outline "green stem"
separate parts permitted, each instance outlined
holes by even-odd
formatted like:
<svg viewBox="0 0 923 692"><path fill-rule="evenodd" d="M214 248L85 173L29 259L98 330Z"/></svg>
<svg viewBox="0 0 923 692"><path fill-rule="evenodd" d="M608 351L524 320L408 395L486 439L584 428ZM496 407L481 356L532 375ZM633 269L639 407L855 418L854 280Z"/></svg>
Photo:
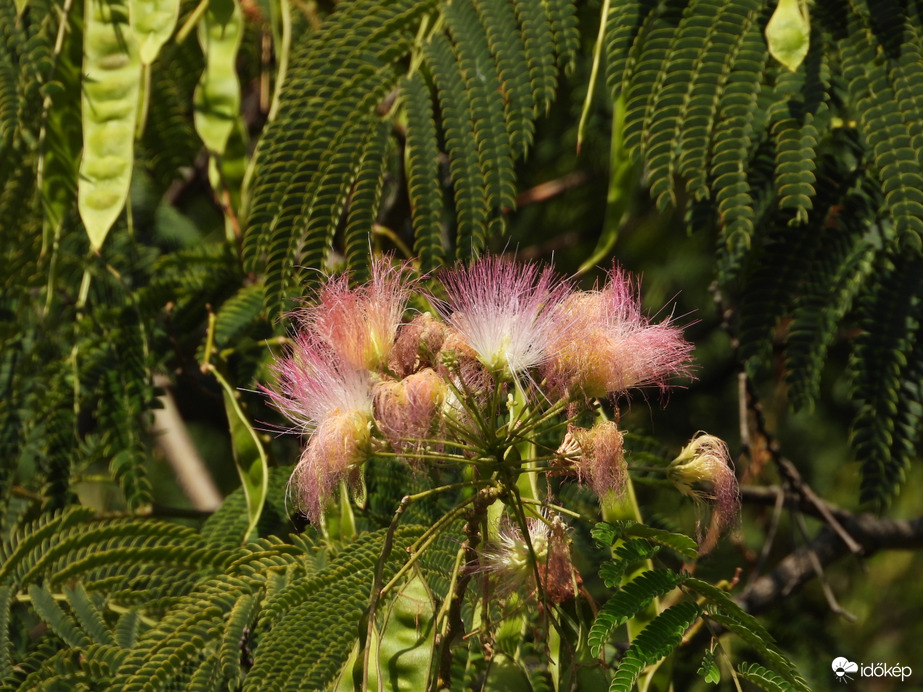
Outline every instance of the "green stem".
<svg viewBox="0 0 923 692"><path fill-rule="evenodd" d="M410 556L404 566L400 568L393 578L381 589L381 596L386 595L412 567L423 553L439 536L444 528L458 517L466 507L474 501L477 496L473 496L463 501L451 511L440 519L421 536L410 548Z"/></svg>
<svg viewBox="0 0 923 692"><path fill-rule="evenodd" d="M585 518L578 513L561 506L545 501L541 501L528 498L521 498L524 504L543 507L547 507L553 510L557 513L566 515L576 519L584 520Z"/></svg>
<svg viewBox="0 0 923 692"><path fill-rule="evenodd" d="M584 138L584 134L590 111L601 61L603 46L605 42L606 28L610 4L609 0L603 0L600 22L597 39L594 46L589 82L577 130L577 151L580 152Z"/></svg>

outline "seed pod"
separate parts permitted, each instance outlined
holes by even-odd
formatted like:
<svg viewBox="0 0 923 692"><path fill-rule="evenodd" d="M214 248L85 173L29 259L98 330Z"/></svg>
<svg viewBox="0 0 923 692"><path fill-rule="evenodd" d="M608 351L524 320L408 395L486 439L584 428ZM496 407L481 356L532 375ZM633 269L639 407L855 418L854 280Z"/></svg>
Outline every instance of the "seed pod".
<svg viewBox="0 0 923 692"><path fill-rule="evenodd" d="M194 95L194 120L195 128L210 153L223 154L239 113L240 105L240 86L236 71L236 60L243 33L242 15L238 0L210 0L208 9L198 28L199 41L206 59L206 65Z"/></svg>
<svg viewBox="0 0 923 692"><path fill-rule="evenodd" d="M132 30L138 42L140 58L143 64L148 65L155 60L160 50L173 33L179 16L180 8L180 0L129 0L130 21Z"/></svg>
<svg viewBox="0 0 923 692"><path fill-rule="evenodd" d="M128 194L133 162L133 148L142 70L137 45L130 30L127 4L119 0L86 0L85 11L84 49L82 100L83 155L80 166L78 188L78 209L94 249L98 250L124 206Z"/></svg>
<svg viewBox="0 0 923 692"><path fill-rule="evenodd" d="M795 72L803 61L807 54L809 46L810 24L808 12L805 0L779 0L777 7L766 27L765 34L770 54L791 71Z"/></svg>

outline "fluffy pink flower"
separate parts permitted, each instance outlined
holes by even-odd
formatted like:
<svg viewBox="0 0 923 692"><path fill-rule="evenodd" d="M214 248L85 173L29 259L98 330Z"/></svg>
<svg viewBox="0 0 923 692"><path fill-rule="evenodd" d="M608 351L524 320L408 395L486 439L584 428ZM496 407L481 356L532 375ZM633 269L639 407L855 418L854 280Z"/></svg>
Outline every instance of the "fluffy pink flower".
<svg viewBox="0 0 923 692"><path fill-rule="evenodd" d="M628 471L624 453L624 433L619 430L615 422L603 421L588 429L574 427L569 430L558 450L560 454L573 464L580 481L586 480L595 493L601 498L610 493L622 496L628 476Z"/></svg>
<svg viewBox="0 0 923 692"><path fill-rule="evenodd" d="M368 458L370 453L370 425L372 417L371 383L368 372L358 370L338 360L325 345L319 343L309 334L299 334L295 339L290 354L276 363L273 368L278 384L277 391L264 388L271 401L294 425L294 430L310 437L293 474L291 482L300 507L314 523L321 518L327 501L332 497L334 489Z"/></svg>
<svg viewBox="0 0 923 692"><path fill-rule="evenodd" d="M602 290L571 293L558 308L558 328L551 331L553 335L548 350L550 356L542 371L551 386L568 392L570 396L600 397L624 392L631 388L653 385L666 389L668 377L689 374L692 345L683 338L681 330L669 319L655 324L642 314L638 288L621 268L615 267Z"/></svg>
<svg viewBox="0 0 923 692"><path fill-rule="evenodd" d="M537 265L516 263L500 257L488 256L475 261L469 268L449 272L441 278L447 294L446 302L434 301L437 308L460 342L474 353L479 361L488 371L518 379L526 376L528 370L544 362L548 356L548 345L556 328L555 308L569 292L569 287L556 279L551 268L540 269Z"/></svg>
<svg viewBox="0 0 923 692"><path fill-rule="evenodd" d="M412 284L404 275L402 265L393 266L385 257L373 261L370 282L356 288L349 288L349 276L330 277L319 291L316 304L302 310L298 317L300 329L313 334L314 338L324 343L344 362L357 369L374 370L387 363L407 302Z"/></svg>

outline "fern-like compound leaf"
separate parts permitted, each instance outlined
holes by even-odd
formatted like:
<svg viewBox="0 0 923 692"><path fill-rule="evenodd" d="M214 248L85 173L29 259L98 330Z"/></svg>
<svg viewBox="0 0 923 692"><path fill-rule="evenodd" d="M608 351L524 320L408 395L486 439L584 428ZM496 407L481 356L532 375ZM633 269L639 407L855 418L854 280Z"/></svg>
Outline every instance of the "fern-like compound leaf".
<svg viewBox="0 0 923 692"><path fill-rule="evenodd" d="M654 543L667 547L675 551L687 559L696 559L698 551L696 542L686 535L655 528L629 520L622 520L606 523L598 523L592 530L593 537L600 546L608 546L623 537L631 537L642 538Z"/></svg>
<svg viewBox="0 0 923 692"><path fill-rule="evenodd" d="M362 536L336 556L326 568L322 569L310 578L293 582L284 587L265 603L259 617L259 627L271 627L261 640L260 654L244 682L244 690L272 689L277 690L321 689L333 681L348 658L358 638L357 626L368 603L369 591L375 568L384 540L384 530ZM396 558L422 532L422 528L405 526L396 530L391 560L387 564L385 579L396 570Z"/></svg>
<svg viewBox="0 0 923 692"><path fill-rule="evenodd" d="M89 637L77 624L58 604L51 593L45 588L36 584L30 584L28 592L32 606L36 613L49 628L69 646L73 648L82 648L88 646L91 642Z"/></svg>
<svg viewBox="0 0 923 692"><path fill-rule="evenodd" d="M376 124L376 130L369 139L357 171L355 182L350 197L344 236L346 262L353 280L358 283L368 280L371 260L369 249L372 245L372 229L376 221L390 150L390 125L384 121Z"/></svg>
<svg viewBox="0 0 923 692"><path fill-rule="evenodd" d="M445 260L446 250L443 239L443 228L444 204L439 162L440 154L437 144L437 133L433 110L431 92L422 72L417 71L402 83L403 104L408 124L405 152L405 165L414 234L414 250L419 259L421 272L431 272Z"/></svg>
<svg viewBox="0 0 923 692"><path fill-rule="evenodd" d="M707 617L731 631L753 649L796 690L804 692L810 692L810 688L796 672L792 663L783 655L767 640L736 619L733 615L710 608Z"/></svg>
<svg viewBox="0 0 923 692"><path fill-rule="evenodd" d="M700 608L692 601L683 601L659 613L632 642L621 661L609 688L610 692L631 692L643 668L658 661L670 653L679 645L685 632L701 614Z"/></svg>
<svg viewBox="0 0 923 692"><path fill-rule="evenodd" d="M600 610L589 634L588 640L594 655L598 655L614 629L638 613L656 598L669 592L682 583L683 577L670 570L652 570L643 573L623 586Z"/></svg>
<svg viewBox="0 0 923 692"><path fill-rule="evenodd" d="M487 222L490 215L486 189L487 181L479 164L477 137L475 133L470 96L456 62L454 50L447 39L438 34L425 48L424 53L438 90L445 132L445 139L451 173L455 190L455 210L457 222L456 256L460 259L469 259L478 255L485 244Z"/></svg>
<svg viewBox="0 0 923 692"><path fill-rule="evenodd" d="M882 260L876 269L884 273L874 289L863 301L861 308L865 329L858 339L851 365L854 383L854 394L860 406L853 425L853 443L863 464L862 500L881 506L887 505L903 481L905 469L919 440L917 425L920 396L915 384L906 385L905 379L913 376L919 366L918 341L923 283L923 260L905 256Z"/></svg>
<svg viewBox="0 0 923 692"><path fill-rule="evenodd" d="M81 627L95 644L112 645L116 643L105 621L99 606L89 595L81 583L77 583L74 588L64 587L63 592L73 614Z"/></svg>
<svg viewBox="0 0 923 692"><path fill-rule="evenodd" d="M785 678L758 664L754 663L741 663L738 667L737 672L740 677L768 692L790 692L795 689Z"/></svg>
<svg viewBox="0 0 923 692"><path fill-rule="evenodd" d="M648 541L641 539L629 539L620 543L614 551L614 560L603 563L600 568L600 576L608 588L618 588L625 574L633 565L651 558L659 551L659 546L654 546Z"/></svg>

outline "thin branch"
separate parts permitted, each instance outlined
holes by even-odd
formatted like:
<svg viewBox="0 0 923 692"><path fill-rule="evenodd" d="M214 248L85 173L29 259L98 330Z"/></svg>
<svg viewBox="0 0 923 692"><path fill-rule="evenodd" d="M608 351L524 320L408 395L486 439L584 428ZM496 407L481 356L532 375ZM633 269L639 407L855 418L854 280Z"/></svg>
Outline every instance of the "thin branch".
<svg viewBox="0 0 923 692"><path fill-rule="evenodd" d="M837 534L853 554L859 555L863 550L859 544L828 509L826 504L803 479L796 466L782 454L778 442L769 431L757 396L751 381L741 372L741 377L744 381L742 388L746 397L746 410L751 414L757 433L765 442L766 448L787 486L803 497L806 502L811 505Z"/></svg>
<svg viewBox="0 0 923 692"><path fill-rule="evenodd" d="M756 579L739 597L740 604L752 614L766 610L814 577L817 564L824 568L853 552L829 523L823 527L815 538L783 559L772 572ZM923 548L923 517L910 520L896 520L881 518L869 513L852 513L821 501L820 505L792 492L784 492L785 505L824 520L829 516L835 517L838 523L856 543L865 558L882 550L914 550ZM741 492L742 501L748 504L774 505L781 490L777 488L742 487Z"/></svg>
<svg viewBox="0 0 923 692"><path fill-rule="evenodd" d="M447 627L438 652L436 689L450 688L451 678L452 648L454 640L463 634L464 626L461 616L461 611L465 592L478 563L477 547L482 541L480 524L486 516L487 509L497 498L496 488L489 487L479 490L472 507L468 510L467 521L465 527L466 539L463 545L465 553L464 562L453 589L447 615Z"/></svg>
<svg viewBox="0 0 923 692"><path fill-rule="evenodd" d="M819 582L825 598L831 611L836 614L841 616L853 623L856 619L855 615L845 610L838 602L830 586L819 558L816 553L810 549L811 545L809 542L806 547L806 555ZM803 513L797 512L795 516L796 523L801 534L804 540L808 540L808 530Z"/></svg>
<svg viewBox="0 0 923 692"><path fill-rule="evenodd" d="M156 437L156 442L177 477L180 486L196 510L213 513L221 504L222 496L190 436L169 388L169 382L165 377L155 376L155 383L163 392L160 398L161 408L154 409L152 430Z"/></svg>

